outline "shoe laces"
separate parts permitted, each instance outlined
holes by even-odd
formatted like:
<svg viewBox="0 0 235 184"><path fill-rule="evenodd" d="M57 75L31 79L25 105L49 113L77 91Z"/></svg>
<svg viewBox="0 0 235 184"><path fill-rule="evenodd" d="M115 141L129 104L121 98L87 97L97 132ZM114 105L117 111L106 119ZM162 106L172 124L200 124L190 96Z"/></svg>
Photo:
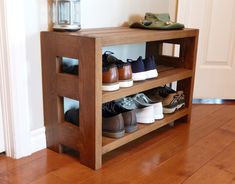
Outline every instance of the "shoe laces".
<svg viewBox="0 0 235 184"><path fill-rule="evenodd" d="M118 114L118 113L115 109L115 104L112 100L111 102L106 103L102 105L102 111L105 112L111 113L114 114Z"/></svg>
<svg viewBox="0 0 235 184"><path fill-rule="evenodd" d="M120 102L121 105L130 107L134 105L135 104L133 99L129 97L124 97L126 98L123 98Z"/></svg>

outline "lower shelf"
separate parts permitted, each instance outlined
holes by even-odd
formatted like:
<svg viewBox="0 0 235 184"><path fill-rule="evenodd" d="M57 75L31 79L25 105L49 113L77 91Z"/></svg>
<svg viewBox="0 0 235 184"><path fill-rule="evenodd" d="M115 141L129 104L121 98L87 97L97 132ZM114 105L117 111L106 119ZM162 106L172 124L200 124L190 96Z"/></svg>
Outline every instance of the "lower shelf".
<svg viewBox="0 0 235 184"><path fill-rule="evenodd" d="M138 129L136 132L130 133L125 134L125 136L121 138L117 139L110 138L106 137L103 137L102 142L102 154L104 154L113 150L119 147L136 139L151 132L164 126L180 118L185 116L189 113L189 109L187 108L183 108L183 109L178 111L173 114L167 115L165 115L164 119L156 121L155 123L146 125L144 124L140 124L138 125Z"/></svg>

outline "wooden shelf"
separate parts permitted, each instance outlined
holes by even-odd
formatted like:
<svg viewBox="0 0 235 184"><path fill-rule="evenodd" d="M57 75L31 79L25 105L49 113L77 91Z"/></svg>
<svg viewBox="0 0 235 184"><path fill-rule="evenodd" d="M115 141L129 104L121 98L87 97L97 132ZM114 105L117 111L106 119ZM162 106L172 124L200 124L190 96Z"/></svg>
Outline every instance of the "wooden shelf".
<svg viewBox="0 0 235 184"><path fill-rule="evenodd" d="M122 88L116 91L110 92L103 92L103 96L102 101L104 103L109 102L109 101L121 98L144 91L172 82L192 77L193 73L193 71L188 69L180 68L165 67L161 67L161 70L159 70L159 76L155 79L151 79L140 82L134 82L134 84L132 87L126 88Z"/></svg>
<svg viewBox="0 0 235 184"><path fill-rule="evenodd" d="M87 29L83 29L77 32L65 33L52 33L54 34L61 35L83 37L98 39L103 47L107 46L116 45L127 44L142 43L146 42L162 40L175 39L190 37L194 37L198 32L198 30L194 29L187 28L182 30L167 30L169 31L161 30L154 30L136 29L125 27L118 27L114 28L107 28ZM70 44L70 48L72 47Z"/></svg>
<svg viewBox="0 0 235 184"><path fill-rule="evenodd" d="M189 109L188 108L184 108L178 111L173 114L169 115L165 115L164 119L156 121L155 123L151 124L140 124L138 125L138 129L136 132L130 133L125 134L125 136L121 138L117 139L114 139L106 137L103 136L102 143L102 154L104 154L113 150L119 147L136 139L153 131L160 128L178 119L187 115L189 111Z"/></svg>
<svg viewBox="0 0 235 184"><path fill-rule="evenodd" d="M196 62L198 35L198 29L167 30L155 30L133 29L126 27L86 29L75 32L41 32L42 69L44 110L44 119L46 130L47 147L55 151L59 152L63 151L63 146L70 147L80 152L80 162L85 165L94 169L98 169L102 167L102 155L121 146L184 116L186 121L190 120L192 104L194 77ZM135 132L126 135L119 139L113 139L102 137L102 104L112 100L121 98L164 85L177 80L177 90L183 90L185 95L186 108L164 117L166 118L149 125L139 125L139 129ZM135 82L133 86L129 88L122 88L118 91L108 92L102 92L102 50L105 46L109 46L125 44L137 44L139 43L146 43L145 57L154 56L157 61L157 68L159 75L156 79L152 79L140 82ZM67 97L75 100L79 100L79 119L80 123L78 127L64 121L64 104L63 97ZM59 59L63 57L71 58L79 60L79 75L72 75L60 73L62 61ZM181 48L178 57L165 56L163 52L164 43L177 44Z"/></svg>

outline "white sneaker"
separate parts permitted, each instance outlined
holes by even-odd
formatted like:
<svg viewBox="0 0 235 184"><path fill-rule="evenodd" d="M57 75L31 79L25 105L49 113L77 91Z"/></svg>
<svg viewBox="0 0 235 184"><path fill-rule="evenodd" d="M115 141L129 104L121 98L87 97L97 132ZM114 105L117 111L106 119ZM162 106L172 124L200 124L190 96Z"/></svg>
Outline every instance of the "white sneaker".
<svg viewBox="0 0 235 184"><path fill-rule="evenodd" d="M148 124L156 122L155 121L155 119L154 108L152 104L151 106L139 109L136 109L136 119L138 123Z"/></svg>
<svg viewBox="0 0 235 184"><path fill-rule="evenodd" d="M155 120L159 120L164 118L163 111L163 109L162 102L158 102L158 103L153 104L154 110L154 116Z"/></svg>

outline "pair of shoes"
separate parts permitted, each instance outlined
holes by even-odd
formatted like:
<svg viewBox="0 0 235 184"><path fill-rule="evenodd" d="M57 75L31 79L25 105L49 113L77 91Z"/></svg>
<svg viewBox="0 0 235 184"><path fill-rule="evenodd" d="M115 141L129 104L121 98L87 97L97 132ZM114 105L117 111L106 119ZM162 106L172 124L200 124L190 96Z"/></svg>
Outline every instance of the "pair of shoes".
<svg viewBox="0 0 235 184"><path fill-rule="evenodd" d="M148 97L148 96L143 93L139 93L132 97L132 98L135 102L137 107L136 112L136 118L138 123L142 123L146 124L153 123L156 121L154 120L159 120L164 118L163 111L162 101L154 101Z"/></svg>
<svg viewBox="0 0 235 184"><path fill-rule="evenodd" d="M136 109L136 106L134 102L131 98L127 97L125 98L109 102L106 103L102 105L102 132L103 136L105 136L113 138L119 138L124 136L126 131L126 133L130 133L136 131L138 127L137 128L136 115L134 109Z"/></svg>
<svg viewBox="0 0 235 184"><path fill-rule="evenodd" d="M102 55L103 64L102 81L103 79L102 86L102 90L105 91L113 91L117 90L121 87L129 87L133 86L132 73L131 64L128 62L124 62L120 60L113 56L113 53L109 51L107 51Z"/></svg>
<svg viewBox="0 0 235 184"><path fill-rule="evenodd" d="M132 79L135 81L140 81L148 79L155 78L159 75L158 74L156 67L156 63L155 60L153 56L151 57L145 58L147 59L142 59L141 55L137 60L133 60L129 59L126 61L131 62L132 72Z"/></svg>
<svg viewBox="0 0 235 184"><path fill-rule="evenodd" d="M148 92L152 98L163 98L163 113L168 114L173 113L177 110L185 106L185 99L183 91L176 91L165 85L164 87L159 87L149 91Z"/></svg>
<svg viewBox="0 0 235 184"><path fill-rule="evenodd" d="M79 126L79 109L73 108L67 111L66 112L64 117L65 119L65 121L69 122L75 125Z"/></svg>

